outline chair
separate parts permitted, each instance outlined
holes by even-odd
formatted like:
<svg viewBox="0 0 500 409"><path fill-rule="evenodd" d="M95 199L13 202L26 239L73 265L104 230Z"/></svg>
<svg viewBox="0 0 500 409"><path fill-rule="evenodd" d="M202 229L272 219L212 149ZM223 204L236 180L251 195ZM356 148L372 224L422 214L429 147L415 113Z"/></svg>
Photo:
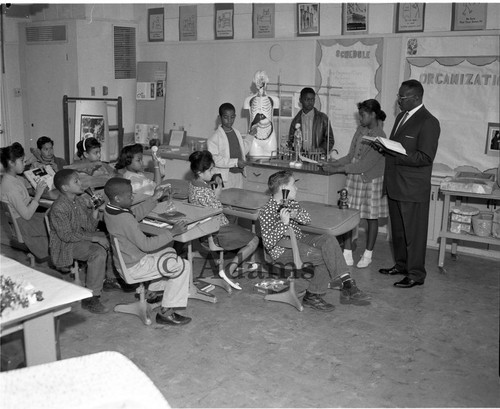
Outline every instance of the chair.
<svg viewBox="0 0 500 409"><path fill-rule="evenodd" d="M218 253L218 258L214 257L215 263L218 267L218 271L219 277L203 277L197 279L203 282L209 284L220 287L227 291L230 295L232 292L232 287L242 290L239 284L235 283L226 276L224 269L224 249L215 243L213 235L208 235L208 248L202 243L201 243L204 248L209 251L214 255Z"/></svg>
<svg viewBox="0 0 500 409"><path fill-rule="evenodd" d="M80 274L80 270L79 265L77 259L76 261L75 259L73 264L70 268L70 276L74 277L74 284L85 287L84 286ZM51 230L49 216L50 209L48 209L45 213L44 217L45 223L45 224L50 238L50 232Z"/></svg>
<svg viewBox="0 0 500 409"><path fill-rule="evenodd" d="M115 266L123 280L128 284L133 284L140 283L136 290L139 295L139 300L128 304L119 304L114 307L114 311L123 313L132 314L138 316L145 325L151 325L152 322L151 317L151 311L160 305L160 303L150 304L146 301L145 295L146 289L144 283L151 280L149 279L135 279L130 275L123 259L118 240L114 237L111 238L113 249L116 254L119 261L119 266Z"/></svg>
<svg viewBox="0 0 500 409"><path fill-rule="evenodd" d="M9 226L11 234L10 240L10 244L14 247L26 252L28 257L30 261L30 266L35 268L35 257L29 250L25 243L20 230L16 219L13 214L13 210L10 204L6 202L1 202L2 224L5 222Z"/></svg>
<svg viewBox="0 0 500 409"><path fill-rule="evenodd" d="M295 233L291 227L289 227L290 242L290 246L292 250L294 262L294 265L288 278L289 286L287 290L279 293L265 295L264 299L267 301L272 301L286 303L295 307L298 311L303 312L303 307L301 302L299 299L295 289L295 279L294 275L296 270L301 270L303 267L303 263L300 257L297 240ZM275 263L273 260L265 250L264 253L265 261L271 264Z"/></svg>

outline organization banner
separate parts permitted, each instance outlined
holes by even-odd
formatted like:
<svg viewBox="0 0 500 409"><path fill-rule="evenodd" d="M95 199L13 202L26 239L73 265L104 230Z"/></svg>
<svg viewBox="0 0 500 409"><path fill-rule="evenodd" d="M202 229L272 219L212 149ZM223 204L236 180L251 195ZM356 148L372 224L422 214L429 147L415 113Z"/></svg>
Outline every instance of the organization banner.
<svg viewBox="0 0 500 409"><path fill-rule="evenodd" d="M498 57L419 57L407 59L409 66L409 78L419 80L424 88L424 105L439 119L441 126L440 146L446 146L446 149L438 149L435 162L444 163L452 168L465 164L470 165L482 170L498 166L499 158L491 155L488 148L488 124L500 122L500 76Z"/></svg>

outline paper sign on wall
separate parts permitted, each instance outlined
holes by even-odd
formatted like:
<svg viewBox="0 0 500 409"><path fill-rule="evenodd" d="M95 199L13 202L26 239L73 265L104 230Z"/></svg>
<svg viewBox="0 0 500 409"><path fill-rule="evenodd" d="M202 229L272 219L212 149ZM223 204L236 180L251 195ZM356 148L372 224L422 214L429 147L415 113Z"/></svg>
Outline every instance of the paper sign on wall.
<svg viewBox="0 0 500 409"><path fill-rule="evenodd" d="M156 82L137 82L136 93L136 100L155 100L156 98Z"/></svg>

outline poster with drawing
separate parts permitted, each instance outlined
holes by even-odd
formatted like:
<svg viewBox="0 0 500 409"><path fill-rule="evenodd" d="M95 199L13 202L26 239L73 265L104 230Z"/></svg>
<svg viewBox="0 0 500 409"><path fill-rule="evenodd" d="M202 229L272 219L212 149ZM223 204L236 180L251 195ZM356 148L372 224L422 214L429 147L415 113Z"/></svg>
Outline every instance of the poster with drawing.
<svg viewBox="0 0 500 409"><path fill-rule="evenodd" d="M76 101L75 116L75 125L74 140L72 146L74 146L74 158L70 158L73 164L73 159L78 160L76 153L78 151L76 146L79 141L92 137L96 138L101 143L101 160L108 163L110 159L109 142L108 115L106 101L94 101L81 100Z"/></svg>
<svg viewBox="0 0 500 409"><path fill-rule="evenodd" d="M101 144L105 142L104 127L104 117L101 115L87 115L83 114L85 115L81 115L80 126L80 140L84 140L90 137L93 137L98 140Z"/></svg>

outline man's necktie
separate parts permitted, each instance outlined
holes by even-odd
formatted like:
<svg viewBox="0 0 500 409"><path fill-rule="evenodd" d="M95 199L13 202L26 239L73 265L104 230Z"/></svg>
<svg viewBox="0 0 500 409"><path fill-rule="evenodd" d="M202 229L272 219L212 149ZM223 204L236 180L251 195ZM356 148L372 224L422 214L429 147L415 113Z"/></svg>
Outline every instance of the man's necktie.
<svg viewBox="0 0 500 409"><path fill-rule="evenodd" d="M404 123L408 117L409 115L408 111L406 111L403 116L398 125L395 132L395 134Z"/></svg>

